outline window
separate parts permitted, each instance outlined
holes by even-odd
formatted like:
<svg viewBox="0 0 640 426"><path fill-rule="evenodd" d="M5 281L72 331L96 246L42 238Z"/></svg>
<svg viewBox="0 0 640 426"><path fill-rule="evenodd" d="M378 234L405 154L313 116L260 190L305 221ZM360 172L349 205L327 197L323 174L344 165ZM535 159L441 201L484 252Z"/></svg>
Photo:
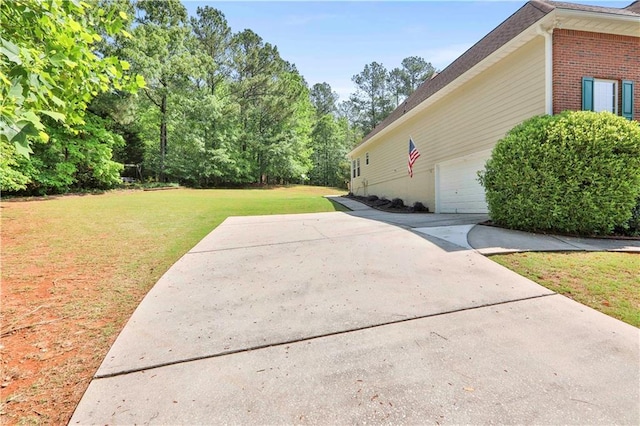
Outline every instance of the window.
<svg viewBox="0 0 640 426"><path fill-rule="evenodd" d="M356 176L356 160L353 160L352 163L352 177L355 178Z"/></svg>
<svg viewBox="0 0 640 426"><path fill-rule="evenodd" d="M368 151L365 155L365 165L369 165L369 154Z"/></svg>
<svg viewBox="0 0 640 426"><path fill-rule="evenodd" d="M359 178L360 174L360 158L357 158L357 175Z"/></svg>
<svg viewBox="0 0 640 426"><path fill-rule="evenodd" d="M598 80L594 80L593 97L593 111L598 112L607 111L616 114L617 112L617 82L608 80Z"/></svg>
<svg viewBox="0 0 640 426"><path fill-rule="evenodd" d="M613 80L598 79L591 77L583 77L582 82L582 109L599 112L604 111L608 111L618 115L618 85L619 81ZM630 120L633 118L633 81L622 80L622 98L620 104L620 111L621 115Z"/></svg>

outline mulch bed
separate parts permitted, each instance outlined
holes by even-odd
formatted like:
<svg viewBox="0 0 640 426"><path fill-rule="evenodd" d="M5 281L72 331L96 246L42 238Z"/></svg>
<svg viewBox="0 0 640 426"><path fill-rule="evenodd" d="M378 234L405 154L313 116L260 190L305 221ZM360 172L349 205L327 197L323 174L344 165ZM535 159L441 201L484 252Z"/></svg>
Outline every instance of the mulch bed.
<svg viewBox="0 0 640 426"><path fill-rule="evenodd" d="M351 194L343 196L345 197L362 203L377 210L393 213L417 213L419 214L430 213L428 208L419 203L414 204L414 206L405 206L401 199L397 199L389 200L385 198L379 198L376 196L358 196Z"/></svg>

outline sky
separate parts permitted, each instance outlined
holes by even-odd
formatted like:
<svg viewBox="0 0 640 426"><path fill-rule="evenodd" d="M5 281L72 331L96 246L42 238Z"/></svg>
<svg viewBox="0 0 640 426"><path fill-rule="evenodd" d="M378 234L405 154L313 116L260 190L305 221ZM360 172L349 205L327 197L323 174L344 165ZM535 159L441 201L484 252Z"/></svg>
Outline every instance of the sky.
<svg viewBox="0 0 640 426"><path fill-rule="evenodd" d="M327 82L343 101L356 91L352 76L361 72L365 65L375 61L381 63L389 70L399 66L403 58L419 55L440 71L526 3L523 1L278 1L205 1L181 0L191 16L195 16L197 7L208 5L223 12L233 33L250 28L265 41L277 47L281 57L295 66L310 86L316 83ZM625 7L633 1L579 1L579 3L614 7Z"/></svg>

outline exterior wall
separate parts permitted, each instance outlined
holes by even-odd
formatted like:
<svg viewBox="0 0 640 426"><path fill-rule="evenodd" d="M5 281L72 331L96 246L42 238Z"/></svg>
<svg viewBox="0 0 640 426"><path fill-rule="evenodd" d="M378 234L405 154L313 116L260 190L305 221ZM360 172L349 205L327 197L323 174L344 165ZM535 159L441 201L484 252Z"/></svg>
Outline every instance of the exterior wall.
<svg viewBox="0 0 640 426"><path fill-rule="evenodd" d="M553 33L553 109L554 114L567 110L580 110L582 106L582 90L581 81L584 76L613 80L630 80L634 82L634 120L640 120L640 37L635 37L570 30L556 29ZM619 84L618 101L621 99L621 84Z"/></svg>
<svg viewBox="0 0 640 426"><path fill-rule="evenodd" d="M444 161L490 149L513 127L528 118L545 112L545 44L543 36L538 36L510 55L394 129L376 137L363 147L352 152L353 158L361 157L361 177L352 179L351 191L357 195L375 195L388 198L401 197L407 205L419 200L435 212L435 165ZM422 156L414 164L414 177L410 179L407 172L408 142L411 136ZM365 166L365 152L369 152L370 164Z"/></svg>

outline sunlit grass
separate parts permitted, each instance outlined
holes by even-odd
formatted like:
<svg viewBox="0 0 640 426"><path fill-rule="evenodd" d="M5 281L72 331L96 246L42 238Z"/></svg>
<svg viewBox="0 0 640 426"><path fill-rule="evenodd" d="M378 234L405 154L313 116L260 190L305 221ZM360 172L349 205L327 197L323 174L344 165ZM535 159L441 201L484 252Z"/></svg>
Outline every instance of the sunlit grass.
<svg viewBox="0 0 640 426"><path fill-rule="evenodd" d="M549 289L637 327L640 327L640 254L634 253L594 252L539 253L533 252L491 256L492 260L544 286Z"/></svg>
<svg viewBox="0 0 640 426"><path fill-rule="evenodd" d="M42 342L48 345L47 361L29 365L30 373L24 381L18 378L0 402L13 401L0 407L7 415L10 423L32 422L34 409L39 413L36 423L66 423L95 371L113 341L143 297L166 270L200 240L230 216L288 214L344 210L322 196L347 192L329 188L297 186L239 190L203 190L119 191L98 195L66 196L3 201L1 205L2 221L2 331L28 325L3 340L11 366L20 370L26 368L24 362L39 354L33 343ZM36 402L42 398L49 401L43 405ZM51 342L64 342L64 347Z"/></svg>

